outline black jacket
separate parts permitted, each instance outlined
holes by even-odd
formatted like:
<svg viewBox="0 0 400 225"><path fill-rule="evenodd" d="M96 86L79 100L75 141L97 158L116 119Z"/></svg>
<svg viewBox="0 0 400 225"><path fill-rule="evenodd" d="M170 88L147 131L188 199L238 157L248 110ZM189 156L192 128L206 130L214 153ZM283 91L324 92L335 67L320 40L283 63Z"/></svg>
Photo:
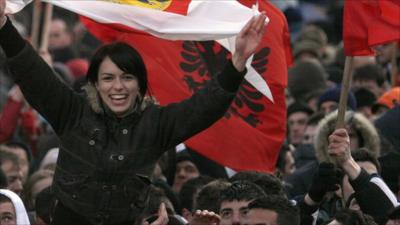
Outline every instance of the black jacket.
<svg viewBox="0 0 400 225"><path fill-rule="evenodd" d="M236 71L230 61L224 70L216 79L212 79L205 88L197 92L190 99L163 107L150 104L139 106L136 111L121 119L117 119L114 114L101 107L101 101L92 101L99 98L94 88L87 89L90 97L93 93L98 97L90 98L77 94L57 79L50 67L38 56L31 46L22 40L11 23L7 23L0 31L0 44L7 55L9 67L28 102L51 124L61 141L60 151L53 186L57 198L67 207L79 214L85 216L92 224L115 224L134 220L145 206L149 184L145 177L150 175L156 162L163 152L205 129L223 116L232 101L245 73Z"/></svg>

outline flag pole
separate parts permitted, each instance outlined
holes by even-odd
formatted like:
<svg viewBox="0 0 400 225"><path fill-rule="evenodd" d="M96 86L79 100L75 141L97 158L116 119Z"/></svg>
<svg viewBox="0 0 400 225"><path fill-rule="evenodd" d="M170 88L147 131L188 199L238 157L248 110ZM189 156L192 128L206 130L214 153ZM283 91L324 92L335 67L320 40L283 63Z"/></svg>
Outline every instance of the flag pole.
<svg viewBox="0 0 400 225"><path fill-rule="evenodd" d="M42 33L41 37L42 37L41 43L40 46L40 50L42 50L47 51L48 49L49 36L50 26L51 21L53 12L53 5L49 3L46 3L45 12L45 18Z"/></svg>
<svg viewBox="0 0 400 225"><path fill-rule="evenodd" d="M391 67L391 83L392 87L395 87L396 85L398 69L397 63L397 59L398 45L397 41L392 44L392 50Z"/></svg>
<svg viewBox="0 0 400 225"><path fill-rule="evenodd" d="M346 56L344 71L342 82L342 85L340 98L338 111L338 115L336 125L336 129L345 127L345 123L344 121L349 91L350 87L352 78L353 61L354 57L352 56Z"/></svg>
<svg viewBox="0 0 400 225"><path fill-rule="evenodd" d="M33 6L32 20L31 29L31 43L34 49L37 49L38 47L39 32L40 24L41 6L41 1L37 0L35 0Z"/></svg>

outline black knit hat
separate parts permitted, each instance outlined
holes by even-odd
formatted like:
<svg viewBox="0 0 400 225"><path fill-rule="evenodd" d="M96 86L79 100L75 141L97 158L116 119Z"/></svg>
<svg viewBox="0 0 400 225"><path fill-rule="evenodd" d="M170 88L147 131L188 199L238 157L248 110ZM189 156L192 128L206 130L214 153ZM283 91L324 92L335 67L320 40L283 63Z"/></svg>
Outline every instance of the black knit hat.
<svg viewBox="0 0 400 225"><path fill-rule="evenodd" d="M341 87L339 86L336 87L328 90L326 92L321 95L318 101L318 108L320 108L321 104L328 101L331 101L339 103L341 91ZM349 92L348 97L347 106L354 111L357 109L357 103L354 94L351 92Z"/></svg>
<svg viewBox="0 0 400 225"><path fill-rule="evenodd" d="M299 102L295 102L290 105L289 106L287 110L287 117L289 117L292 113L299 112L303 112L309 115L311 115L313 114L313 110L311 108L304 104Z"/></svg>
<svg viewBox="0 0 400 225"><path fill-rule="evenodd" d="M200 173L200 174L209 176L215 178L227 178L227 175L224 167L221 165L210 159L209 159L202 155L187 147L186 148L186 149L176 154L176 163L183 161L190 161L195 164L198 169Z"/></svg>

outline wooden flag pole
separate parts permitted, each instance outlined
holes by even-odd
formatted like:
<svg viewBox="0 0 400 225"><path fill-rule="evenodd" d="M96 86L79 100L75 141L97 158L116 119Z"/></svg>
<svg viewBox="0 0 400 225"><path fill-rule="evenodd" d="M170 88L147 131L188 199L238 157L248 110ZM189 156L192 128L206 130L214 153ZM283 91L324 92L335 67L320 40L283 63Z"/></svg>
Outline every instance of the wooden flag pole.
<svg viewBox="0 0 400 225"><path fill-rule="evenodd" d="M33 6L32 20L31 29L31 43L34 49L38 49L39 35L40 24L41 12L41 1L39 0L35 0Z"/></svg>
<svg viewBox="0 0 400 225"><path fill-rule="evenodd" d="M396 85L398 69L397 62L398 42L394 42L392 45L392 50L391 67L391 83L392 87L395 87Z"/></svg>
<svg viewBox="0 0 400 225"><path fill-rule="evenodd" d="M41 37L42 37L41 43L40 46L40 50L45 51L49 50L48 49L49 36L50 26L52 18L53 10L53 5L49 3L46 3L45 14L45 18L42 33Z"/></svg>
<svg viewBox="0 0 400 225"><path fill-rule="evenodd" d="M344 72L342 81L342 85L340 98L338 111L338 115L336 125L336 129L345 127L345 123L344 119L347 106L348 96L352 78L352 73L353 61L354 57L352 56L346 56Z"/></svg>

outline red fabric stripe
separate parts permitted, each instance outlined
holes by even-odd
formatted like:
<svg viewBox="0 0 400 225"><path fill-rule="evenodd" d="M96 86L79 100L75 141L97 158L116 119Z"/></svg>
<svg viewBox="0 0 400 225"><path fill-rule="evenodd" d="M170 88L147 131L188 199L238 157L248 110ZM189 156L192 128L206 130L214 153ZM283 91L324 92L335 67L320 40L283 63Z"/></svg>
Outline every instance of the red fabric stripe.
<svg viewBox="0 0 400 225"><path fill-rule="evenodd" d="M163 11L171 12L184 15L187 15L188 11L189 3L190 5L191 0L172 0L171 4L169 5L167 9L166 9Z"/></svg>

